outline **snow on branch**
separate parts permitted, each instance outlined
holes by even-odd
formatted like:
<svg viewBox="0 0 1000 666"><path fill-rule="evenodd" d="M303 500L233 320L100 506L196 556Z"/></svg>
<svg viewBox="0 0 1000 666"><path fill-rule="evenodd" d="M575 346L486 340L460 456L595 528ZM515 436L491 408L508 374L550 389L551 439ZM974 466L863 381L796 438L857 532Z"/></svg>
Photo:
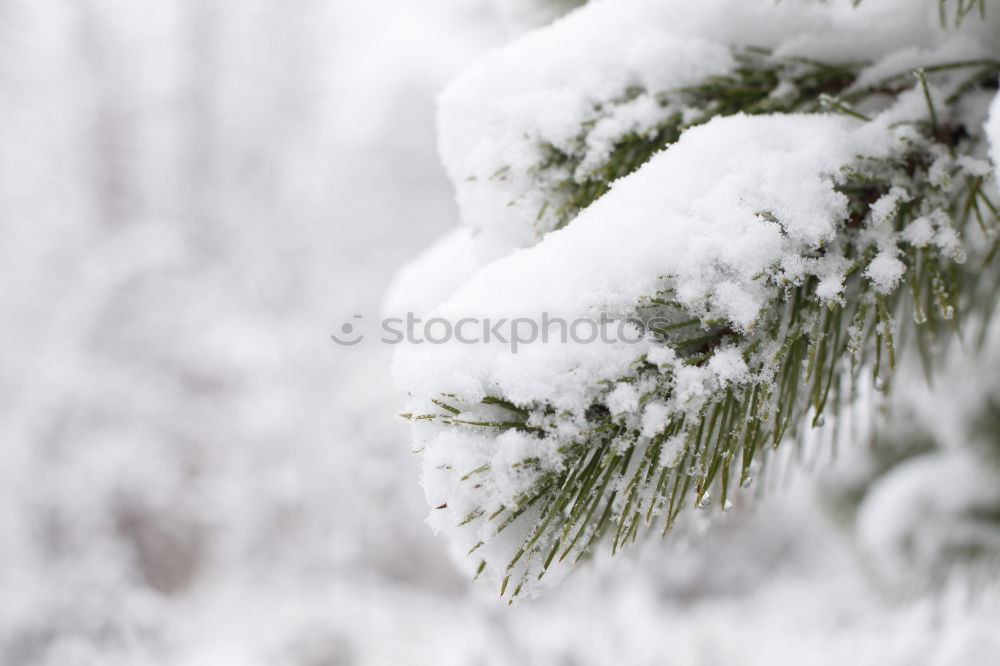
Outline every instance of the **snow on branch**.
<svg viewBox="0 0 1000 666"><path fill-rule="evenodd" d="M429 314L446 320L557 317L631 322L641 340L593 342L535 341L516 350L501 344L408 345L396 351L396 379L413 397L407 414L424 461L424 483L434 528L447 534L455 550L511 599L529 591L555 563L583 559L603 543L614 553L648 532L667 533L690 507L729 506L785 440L802 441L855 400L863 378L888 392L896 365L910 349L930 373L940 346L992 303L981 276L994 268L1000 219L987 135L996 142L997 112L983 129L1000 68L995 17L944 30L925 9L902 1L862 7L797 5L777 11L769 3L712 1L702 4L636 1L595 3L489 57L442 97L442 155L455 184L470 240L498 258L477 271ZM898 13L891 24L872 23L888 6Z"/></svg>

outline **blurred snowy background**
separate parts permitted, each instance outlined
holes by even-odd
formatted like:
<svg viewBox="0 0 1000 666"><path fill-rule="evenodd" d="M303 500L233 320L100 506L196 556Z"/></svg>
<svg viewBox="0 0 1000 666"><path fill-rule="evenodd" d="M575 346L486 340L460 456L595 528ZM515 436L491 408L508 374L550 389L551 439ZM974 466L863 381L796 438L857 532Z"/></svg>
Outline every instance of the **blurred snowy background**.
<svg viewBox="0 0 1000 666"><path fill-rule="evenodd" d="M0 5L0 315L0 665L166 664L339 666L353 664L986 664L1000 652L997 613L949 596L903 603L873 588L843 531L828 521L811 492L793 483L769 500L768 511L726 519L690 545L650 546L609 566L602 557L541 599L509 608L456 573L424 522L426 509L405 427L393 417L403 400L389 382L389 347L337 348L327 336L355 312L374 316L395 270L455 224L456 209L434 150L434 94L472 59L511 37L511 19L487 0L297 0L1 0Z"/></svg>

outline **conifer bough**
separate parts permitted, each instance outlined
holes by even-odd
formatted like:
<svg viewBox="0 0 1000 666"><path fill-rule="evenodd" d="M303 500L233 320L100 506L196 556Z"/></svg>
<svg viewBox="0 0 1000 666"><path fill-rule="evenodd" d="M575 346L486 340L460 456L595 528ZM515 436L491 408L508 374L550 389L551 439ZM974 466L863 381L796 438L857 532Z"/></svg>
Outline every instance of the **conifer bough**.
<svg viewBox="0 0 1000 666"><path fill-rule="evenodd" d="M665 534L691 507L728 507L785 441L804 446L806 431L819 427L834 442L839 416L870 385L888 393L899 362L921 363L928 375L950 337L971 341L986 327L999 286L994 258L1000 233L999 199L985 124L1000 74L997 11L986 2L960 3L952 20L938 19L938 3L788 4L724 1L690 3L634 0L593 3L489 57L442 97L442 151L471 233L469 251L496 260L484 266L433 311L439 317L612 314L642 322L647 334L642 344L534 344L517 354L495 345L410 346L397 351L395 374L413 398L408 414L425 464L424 482L434 527L444 532L476 573L496 582L502 595L516 599L559 562L575 562L605 546L612 554L650 532ZM880 22L890 4L895 12L893 26Z"/></svg>

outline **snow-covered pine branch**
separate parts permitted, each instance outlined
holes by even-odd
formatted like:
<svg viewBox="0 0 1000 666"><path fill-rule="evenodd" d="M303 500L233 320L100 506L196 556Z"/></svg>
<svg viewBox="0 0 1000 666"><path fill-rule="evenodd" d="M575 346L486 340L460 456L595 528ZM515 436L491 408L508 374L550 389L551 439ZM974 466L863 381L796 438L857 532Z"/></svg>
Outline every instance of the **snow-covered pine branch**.
<svg viewBox="0 0 1000 666"><path fill-rule="evenodd" d="M727 506L785 439L803 443L805 430L831 422L872 378L879 391L889 391L895 364L912 348L929 373L949 338L964 328L982 327L995 297L999 193L992 175L984 125L1000 72L999 13L942 27L934 2L783 3L712 0L702 3L618 0L592 3L567 18L521 39L478 64L441 97L441 150L468 229L456 244L486 264L428 314L453 320L556 316L569 320L605 314L634 321L646 335L641 344L536 342L512 353L506 345L411 345L398 350L394 368L399 382L414 396L408 414L425 461L424 483L434 528L445 532L474 569L515 598L557 561L578 561L605 540L613 552L647 532L666 533L688 506ZM421 272L448 272L437 259L423 262ZM409 282L430 284L411 272Z"/></svg>

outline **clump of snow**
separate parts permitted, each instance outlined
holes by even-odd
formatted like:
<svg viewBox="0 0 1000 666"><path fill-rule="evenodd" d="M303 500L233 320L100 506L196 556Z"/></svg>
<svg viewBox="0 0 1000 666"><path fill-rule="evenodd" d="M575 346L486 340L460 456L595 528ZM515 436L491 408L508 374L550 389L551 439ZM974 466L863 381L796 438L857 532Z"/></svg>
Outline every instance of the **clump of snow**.
<svg viewBox="0 0 1000 666"><path fill-rule="evenodd" d="M883 251L878 253L866 268L865 274L873 283L877 291L884 294L889 293L894 290L906 271L906 265L892 252Z"/></svg>
<svg viewBox="0 0 1000 666"><path fill-rule="evenodd" d="M748 376L749 370L740 350L733 347L718 350L713 355L708 364L709 369L713 372L723 386L732 383L745 381Z"/></svg>
<svg viewBox="0 0 1000 666"><path fill-rule="evenodd" d="M655 346L648 351L646 357L649 362L663 369L672 367L677 362L677 354L673 349L667 346Z"/></svg>
<svg viewBox="0 0 1000 666"><path fill-rule="evenodd" d="M828 302L840 302L840 295L844 288L844 275L838 272L834 272L821 278L816 289L816 295L821 299Z"/></svg>
<svg viewBox="0 0 1000 666"><path fill-rule="evenodd" d="M653 437L661 432L667 423L670 415L669 407L661 402L654 402L647 405L644 410L642 418L642 429L641 434L645 437Z"/></svg>
<svg viewBox="0 0 1000 666"><path fill-rule="evenodd" d="M929 217L923 216L911 221L903 231L902 235L905 240L912 245L919 248L925 247L932 242L935 236L935 232L934 225Z"/></svg>
<svg viewBox="0 0 1000 666"><path fill-rule="evenodd" d="M634 386L628 383L619 383L613 391L606 397L606 403L612 414L613 415L619 415L636 411L639 405L639 395Z"/></svg>
<svg viewBox="0 0 1000 666"><path fill-rule="evenodd" d="M891 217L895 215L900 205L911 200L910 195L902 188L898 186L893 186L888 192L877 200L872 206L871 214L873 224L878 225L883 224L891 221Z"/></svg>

